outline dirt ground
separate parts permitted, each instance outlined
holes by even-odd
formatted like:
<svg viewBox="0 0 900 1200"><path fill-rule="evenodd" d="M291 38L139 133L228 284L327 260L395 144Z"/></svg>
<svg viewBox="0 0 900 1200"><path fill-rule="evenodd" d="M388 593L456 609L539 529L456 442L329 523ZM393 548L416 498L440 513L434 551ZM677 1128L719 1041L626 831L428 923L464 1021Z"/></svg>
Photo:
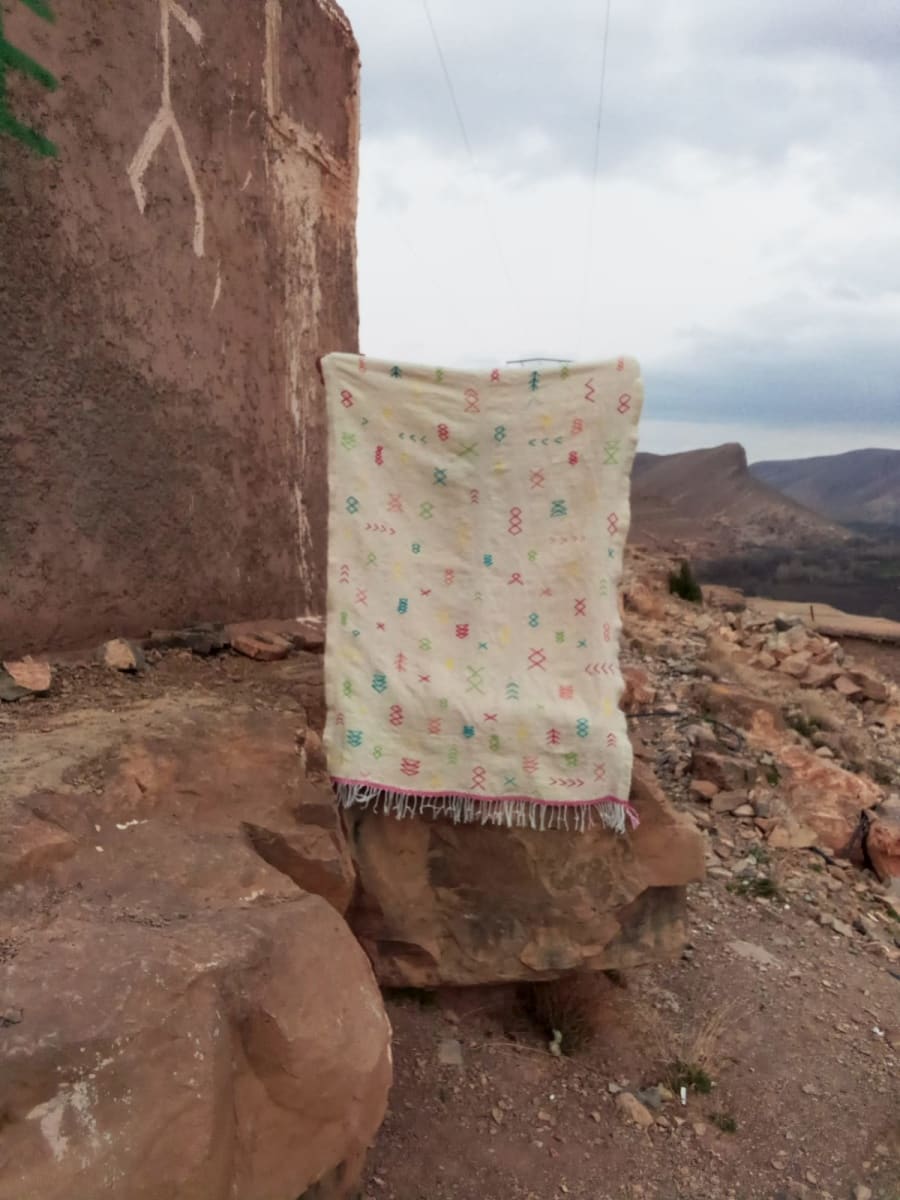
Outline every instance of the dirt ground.
<svg viewBox="0 0 900 1200"><path fill-rule="evenodd" d="M633 972L596 996L597 1032L592 1044L568 1057L553 1057L538 1027L522 1013L459 1015L416 997L393 998L396 1078L388 1117L372 1158L365 1197L377 1200L590 1200L703 1198L707 1200L774 1200L779 1197L900 1199L900 977L853 941L820 927L813 904L736 896L715 878L691 892L692 943L680 961ZM614 1089L647 1088L671 1080L671 1064L678 1060L703 1067L713 1086L707 1096L690 1089L685 1107L675 1097L653 1114L657 1122L646 1132L626 1122ZM460 1042L462 1066L439 1065L449 1039ZM797 856L811 870L819 864Z"/></svg>

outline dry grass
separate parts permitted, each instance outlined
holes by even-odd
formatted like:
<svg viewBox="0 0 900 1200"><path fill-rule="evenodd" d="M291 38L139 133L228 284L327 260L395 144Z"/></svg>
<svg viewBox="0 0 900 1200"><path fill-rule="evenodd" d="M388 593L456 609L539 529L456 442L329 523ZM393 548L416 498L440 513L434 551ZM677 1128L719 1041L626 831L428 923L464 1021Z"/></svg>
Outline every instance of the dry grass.
<svg viewBox="0 0 900 1200"><path fill-rule="evenodd" d="M601 973L579 973L554 981L532 985L524 998L526 1009L550 1040L556 1039L562 1053L570 1054L584 1048L592 1042L604 1024L604 1015L609 1003L609 997L614 985L608 977Z"/></svg>

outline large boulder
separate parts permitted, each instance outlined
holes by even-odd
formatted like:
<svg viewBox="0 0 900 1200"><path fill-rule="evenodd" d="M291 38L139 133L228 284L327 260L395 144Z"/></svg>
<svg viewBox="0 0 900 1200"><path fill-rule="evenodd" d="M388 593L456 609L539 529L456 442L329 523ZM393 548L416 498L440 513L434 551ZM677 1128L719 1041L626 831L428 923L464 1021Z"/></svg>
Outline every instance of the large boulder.
<svg viewBox="0 0 900 1200"><path fill-rule="evenodd" d="M355 1194L365 1151L383 1119L390 1080L390 1030L370 964L342 918L354 889L354 873L333 796L315 777L319 745L298 708L248 704L187 687L110 712L97 707L47 715L5 745L5 791L0 800L0 1111L0 1200L100 1200L294 1200L314 1190L316 1200L341 1200Z"/></svg>
<svg viewBox="0 0 900 1200"><path fill-rule="evenodd" d="M646 767L637 763L631 798L642 819L638 831L622 837L598 825L584 833L455 825L445 819L397 819L367 809L350 812L351 839L359 880L357 897L348 919L372 960L380 982L389 986L437 987L551 979L576 970L598 970L629 967L679 953L685 937L685 886L704 877L703 841L692 821L674 812Z"/></svg>
<svg viewBox="0 0 900 1200"><path fill-rule="evenodd" d="M900 799L895 797L886 802L870 814L865 849L870 863L882 882L889 884L896 880L900 880Z"/></svg>

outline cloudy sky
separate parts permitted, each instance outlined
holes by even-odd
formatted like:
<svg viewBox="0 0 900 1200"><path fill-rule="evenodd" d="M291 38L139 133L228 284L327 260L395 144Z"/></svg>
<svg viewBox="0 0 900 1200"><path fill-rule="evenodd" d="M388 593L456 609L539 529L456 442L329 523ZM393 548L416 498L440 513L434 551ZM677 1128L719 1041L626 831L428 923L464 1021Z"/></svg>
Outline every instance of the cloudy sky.
<svg viewBox="0 0 900 1200"><path fill-rule="evenodd" d="M740 439L754 458L803 456L873 445L900 447L900 5L890 0L612 0L598 183L592 183L606 0L429 0L472 150L463 142L421 0L343 0L362 49L363 121L360 246L363 349L370 355L434 364L492 364L529 356L593 359L628 353L642 360L647 396L642 447L660 453Z"/></svg>

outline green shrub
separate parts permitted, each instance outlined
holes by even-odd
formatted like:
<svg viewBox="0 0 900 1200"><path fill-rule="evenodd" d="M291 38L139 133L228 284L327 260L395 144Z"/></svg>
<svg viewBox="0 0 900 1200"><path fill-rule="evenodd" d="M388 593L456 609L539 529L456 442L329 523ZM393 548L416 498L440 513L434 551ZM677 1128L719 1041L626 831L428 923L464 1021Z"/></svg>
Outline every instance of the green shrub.
<svg viewBox="0 0 900 1200"><path fill-rule="evenodd" d="M669 590L671 594L675 595L688 602L702 604L703 600L702 590L694 575L690 565L685 559L682 563L679 571L669 573Z"/></svg>

